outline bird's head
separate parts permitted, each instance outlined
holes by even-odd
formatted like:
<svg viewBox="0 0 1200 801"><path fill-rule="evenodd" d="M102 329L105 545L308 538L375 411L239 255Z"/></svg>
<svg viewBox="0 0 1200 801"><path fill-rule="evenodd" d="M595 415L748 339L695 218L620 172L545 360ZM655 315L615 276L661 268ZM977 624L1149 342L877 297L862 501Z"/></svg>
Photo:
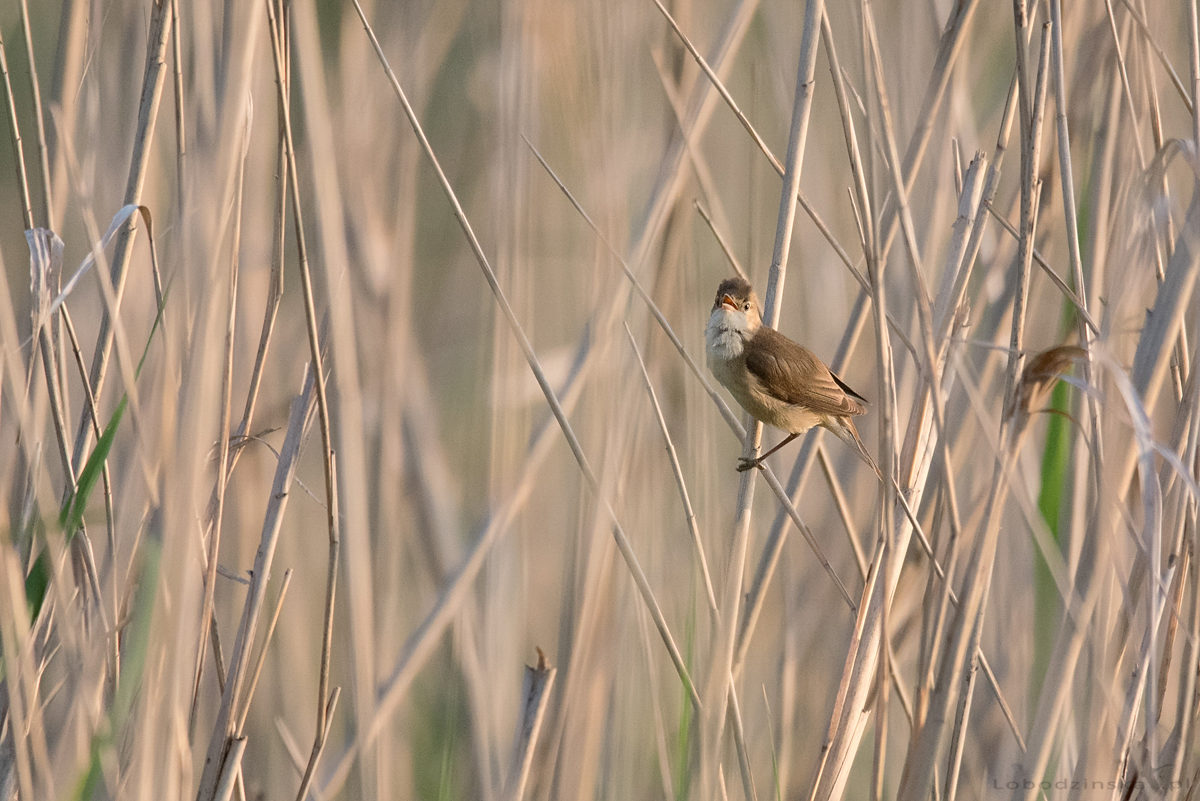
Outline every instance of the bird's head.
<svg viewBox="0 0 1200 801"><path fill-rule="evenodd" d="M761 305L749 282L740 277L732 277L723 281L718 287L712 310L712 319L721 321L725 327L747 334L753 334L762 325Z"/></svg>

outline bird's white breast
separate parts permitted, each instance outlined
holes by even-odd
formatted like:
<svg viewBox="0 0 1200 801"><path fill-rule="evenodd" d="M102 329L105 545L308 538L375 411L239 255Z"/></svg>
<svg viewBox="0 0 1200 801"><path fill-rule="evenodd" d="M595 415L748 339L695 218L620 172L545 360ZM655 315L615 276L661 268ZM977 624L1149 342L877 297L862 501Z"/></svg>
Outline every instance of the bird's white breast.
<svg viewBox="0 0 1200 801"><path fill-rule="evenodd" d="M736 359L742 355L744 350L744 340L746 336L744 315L738 315L719 308L713 311L706 327L706 352L709 368L718 373L718 365L723 366L725 362Z"/></svg>

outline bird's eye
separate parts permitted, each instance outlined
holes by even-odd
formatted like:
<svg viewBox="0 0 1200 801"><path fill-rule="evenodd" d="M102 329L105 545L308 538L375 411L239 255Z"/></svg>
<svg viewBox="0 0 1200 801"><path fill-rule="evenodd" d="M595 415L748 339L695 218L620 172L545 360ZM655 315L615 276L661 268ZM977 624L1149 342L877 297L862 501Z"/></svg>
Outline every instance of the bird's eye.
<svg viewBox="0 0 1200 801"><path fill-rule="evenodd" d="M747 312L751 309L751 302L747 301L743 303L743 310Z"/></svg>

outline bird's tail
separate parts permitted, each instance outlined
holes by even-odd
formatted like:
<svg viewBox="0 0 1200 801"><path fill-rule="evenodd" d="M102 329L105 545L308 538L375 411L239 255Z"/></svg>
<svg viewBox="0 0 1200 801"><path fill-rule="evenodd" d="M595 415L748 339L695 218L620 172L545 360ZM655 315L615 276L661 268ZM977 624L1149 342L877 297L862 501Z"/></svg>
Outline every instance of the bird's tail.
<svg viewBox="0 0 1200 801"><path fill-rule="evenodd" d="M872 469L880 480L883 481L882 472L862 441L851 417L842 417L828 420L825 427L846 443L854 448L860 456Z"/></svg>

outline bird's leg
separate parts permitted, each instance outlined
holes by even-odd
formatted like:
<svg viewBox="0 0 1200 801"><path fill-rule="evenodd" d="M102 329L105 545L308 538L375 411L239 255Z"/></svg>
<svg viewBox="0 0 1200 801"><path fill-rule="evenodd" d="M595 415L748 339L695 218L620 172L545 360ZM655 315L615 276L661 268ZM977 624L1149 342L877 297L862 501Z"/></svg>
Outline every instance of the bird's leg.
<svg viewBox="0 0 1200 801"><path fill-rule="evenodd" d="M757 467L761 467L761 463L772 454L789 443L799 435L799 433L792 433L766 452L753 459L742 457L739 461L737 468L739 472L745 471Z"/></svg>

